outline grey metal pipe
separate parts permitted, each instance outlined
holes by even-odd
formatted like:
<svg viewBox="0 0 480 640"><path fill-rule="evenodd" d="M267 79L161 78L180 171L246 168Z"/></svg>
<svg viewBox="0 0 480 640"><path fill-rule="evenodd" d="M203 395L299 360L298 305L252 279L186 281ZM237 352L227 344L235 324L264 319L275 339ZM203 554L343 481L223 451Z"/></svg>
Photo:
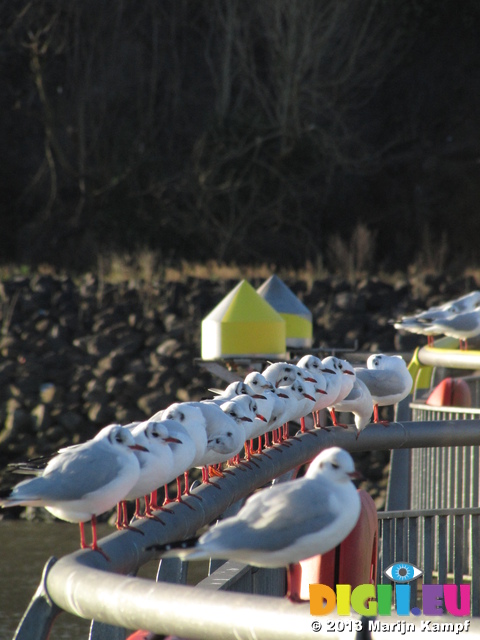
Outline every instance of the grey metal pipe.
<svg viewBox="0 0 480 640"><path fill-rule="evenodd" d="M460 350L456 349L458 342L453 341L454 346L450 349L445 349L426 347L420 348L418 352L418 359L421 364L425 366L453 368L459 368L465 370L469 369L474 370L480 369L480 352L477 350Z"/></svg>
<svg viewBox="0 0 480 640"><path fill-rule="evenodd" d="M89 618L131 629L146 629L161 634L174 634L188 638L209 638L221 640L255 638L292 640L311 636L311 619L308 605L294 605L285 599L199 589L104 573L100 576L97 570L77 566L72 581L72 567L59 561L55 567L55 586L60 583L60 590L55 589L53 597L62 601L61 606L85 618Z"/></svg>
<svg viewBox="0 0 480 640"><path fill-rule="evenodd" d="M224 477L213 481L220 489L203 485L196 493L202 500L191 497L186 499L193 509L179 503L174 506L174 514L160 514L166 525L151 521L140 521L134 525L144 534L130 531L119 532L102 539L99 544L111 560L105 560L101 554L89 551L78 551L57 561L47 573L45 583L48 596L62 609L79 616L130 628L144 628L161 633L174 633L188 637L205 637L205 628L211 638L293 639L311 636L311 619L306 606L292 604L282 599L225 593L209 593L183 586L160 584L136 578L113 575L135 573L138 567L155 557L155 552L145 550L148 546L192 536L201 527L219 517L230 505L283 473L310 460L321 450L336 444L350 451L381 450L397 448L467 445L480 444L480 421L411 422L393 423L387 428L380 425L370 425L356 440L353 432L337 428L304 435L279 451L269 450L269 456L254 456L255 464L249 469L235 469Z"/></svg>
<svg viewBox="0 0 480 640"><path fill-rule="evenodd" d="M281 451L268 449L268 457L255 455L250 468L231 469L224 477L211 481L221 489L203 485L193 493L201 498L187 497L186 501L191 507L181 504L173 505L174 514L159 514L165 525L149 520L141 520L134 524L144 535L129 531L117 532L102 539L101 546L111 559L108 563L100 554L87 551L78 551L70 557L95 568L126 574L135 572L137 568L154 557L154 552L144 550L149 546L186 538L194 535L197 530L215 520L236 501L248 495L274 478L310 460L322 450L331 446L339 446L351 452L418 447L440 447L464 444L480 444L480 420L411 423L407 422L396 422L387 427L372 424L365 429L357 440L353 432L338 428L329 431L316 430L315 434L304 434L296 441L290 440L291 447L281 447Z"/></svg>

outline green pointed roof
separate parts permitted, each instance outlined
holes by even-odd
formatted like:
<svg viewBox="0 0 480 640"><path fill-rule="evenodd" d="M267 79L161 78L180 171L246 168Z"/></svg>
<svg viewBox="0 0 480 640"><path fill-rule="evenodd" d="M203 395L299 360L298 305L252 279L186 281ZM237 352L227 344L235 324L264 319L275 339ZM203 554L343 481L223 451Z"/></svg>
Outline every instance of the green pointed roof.
<svg viewBox="0 0 480 640"><path fill-rule="evenodd" d="M205 319L221 321L221 322L260 321L270 321L277 322L280 320L279 315L275 309L262 297L258 294L252 286L245 280L241 280L235 287L210 313Z"/></svg>

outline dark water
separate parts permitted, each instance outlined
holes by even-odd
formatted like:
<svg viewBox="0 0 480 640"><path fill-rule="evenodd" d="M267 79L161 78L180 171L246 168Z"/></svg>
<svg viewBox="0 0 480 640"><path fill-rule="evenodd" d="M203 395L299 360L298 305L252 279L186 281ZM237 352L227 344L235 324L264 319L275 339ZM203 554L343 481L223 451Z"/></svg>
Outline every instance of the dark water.
<svg viewBox="0 0 480 640"><path fill-rule="evenodd" d="M27 607L39 584L45 564L50 557L54 556L58 558L77 550L79 546L79 534L77 525L58 521L46 523L8 520L0 522L0 639L5 640L11 639ZM49 640L87 640L89 633L90 622L63 612L55 621ZM156 572L156 563L152 563L142 568L140 575L154 579ZM114 530L108 524L99 524L98 529L99 537L111 534Z"/></svg>

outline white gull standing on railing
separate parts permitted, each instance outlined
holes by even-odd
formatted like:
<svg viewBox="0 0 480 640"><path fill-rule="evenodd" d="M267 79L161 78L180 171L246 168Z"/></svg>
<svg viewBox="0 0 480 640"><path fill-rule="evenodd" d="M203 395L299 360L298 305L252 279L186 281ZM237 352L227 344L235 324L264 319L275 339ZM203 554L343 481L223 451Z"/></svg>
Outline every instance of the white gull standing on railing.
<svg viewBox="0 0 480 640"><path fill-rule="evenodd" d="M447 317L439 318L435 319L431 325L434 330L444 335L458 339L460 343L460 350L468 350L468 339L480 335L480 308L475 310L451 315Z"/></svg>
<svg viewBox="0 0 480 640"><path fill-rule="evenodd" d="M451 300L443 304L431 307L425 311L409 316L405 316L393 322L395 328L399 330L404 330L413 333L427 336L428 346L433 346L434 342L434 337L442 334L447 335L436 323L463 313L473 311L479 307L480 303L480 291L474 291L455 299ZM453 336L461 339L463 336Z"/></svg>
<svg viewBox="0 0 480 640"><path fill-rule="evenodd" d="M379 418L378 407L392 405L397 403L404 399L410 393L413 383L413 381L406 364L402 357L397 355L390 356L383 354L371 354L367 360L367 368L356 368L355 372L358 379L362 380L369 390L374 403L374 422L383 424L388 427L389 422L380 420Z"/></svg>
<svg viewBox="0 0 480 640"><path fill-rule="evenodd" d="M199 560L211 558L235 560L255 566L271 568L289 566L307 558L325 553L340 544L352 530L358 520L361 505L359 495L350 478L355 475L354 463L349 453L337 447L323 450L312 462L303 477L261 490L250 497L237 515L222 520L197 539L191 541L151 546L167 555L179 556L186 560ZM293 597L289 589L287 595Z"/></svg>
<svg viewBox="0 0 480 640"><path fill-rule="evenodd" d="M374 403L371 395L366 385L356 376L353 387L348 395L340 401L335 404L334 408L336 412L350 412L354 414L354 419L356 430L356 439L358 439L361 431L370 423L374 407Z"/></svg>
<svg viewBox="0 0 480 640"><path fill-rule="evenodd" d="M258 395L263 395L267 389L272 389L273 387L272 383L266 380L262 374L254 371L247 374L243 381L233 382L228 385L224 390L218 389L209 389L209 391L218 394L213 398L208 400L217 404L221 404L227 400L230 400L239 395L244 394L250 395L252 397L258 397Z"/></svg>
<svg viewBox="0 0 480 640"><path fill-rule="evenodd" d="M169 443L180 443L179 439L173 437L169 432L166 426L154 421L146 421L138 423L134 423L125 427L131 431L136 443L147 449L135 451L140 465L140 474L138 480L118 504L116 525L117 529L129 529L127 510L127 501L135 500L134 518L146 517L162 522L158 517L153 514L151 509L150 494L172 479L174 468L173 455ZM145 504L144 514L140 514L140 500L143 496ZM141 530L133 528L136 532Z"/></svg>
<svg viewBox="0 0 480 640"><path fill-rule="evenodd" d="M349 427L348 426L337 421L335 406L346 397L347 397L353 388L356 376L353 366L346 360L334 357L332 358L333 368L341 373L340 378L340 389L336 398L327 408L330 414L334 426L339 426L345 428Z"/></svg>
<svg viewBox="0 0 480 640"><path fill-rule="evenodd" d="M172 420L181 424L187 431L194 444L195 452L191 466L195 467L200 465L208 448L208 442L207 427L205 418L199 407L189 403L173 403L164 410L158 412L151 419L159 418ZM184 481L184 495L190 495L189 480L189 468L183 469ZM179 493L180 489L180 479L177 480L177 499L180 499L181 493Z"/></svg>
<svg viewBox="0 0 480 640"><path fill-rule="evenodd" d="M62 449L48 463L44 470L36 477L22 482L15 486L8 497L0 501L1 507L26 506L42 506L59 519L79 523L81 549L90 548L106 556L97 543L96 516L114 507L128 492L138 480L140 473L140 466L134 451L147 450L141 445L137 444L129 430L116 424L105 427L92 439L82 444ZM92 535L92 544L88 546L85 540L84 522L91 521Z"/></svg>

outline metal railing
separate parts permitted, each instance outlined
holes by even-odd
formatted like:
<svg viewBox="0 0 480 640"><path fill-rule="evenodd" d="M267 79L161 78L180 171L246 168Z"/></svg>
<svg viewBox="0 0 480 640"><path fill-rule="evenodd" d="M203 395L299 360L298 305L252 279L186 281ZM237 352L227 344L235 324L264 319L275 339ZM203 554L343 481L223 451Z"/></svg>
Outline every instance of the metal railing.
<svg viewBox="0 0 480 640"><path fill-rule="evenodd" d="M459 584L467 582L471 584L471 596L470 609L473 616L480 616L480 507L457 509L432 509L385 512L378 513L379 523L379 546L378 583L385 583L384 571L395 562L406 562L421 567L423 572L422 583L429 584ZM417 605L417 593L412 591L411 607Z"/></svg>
<svg viewBox="0 0 480 640"><path fill-rule="evenodd" d="M39 640L47 637L56 616L63 610L78 616L125 629L147 628L159 634L175 634L187 638L252 639L256 640L310 638L312 621L308 605L295 605L283 598L230 592L211 588L196 588L164 582L156 582L134 577L141 565L155 558L155 553L147 550L150 546L189 537L204 525L212 522L235 503L279 476L310 460L323 449L336 445L352 452L462 445L473 446L480 444L480 420L452 422L448 420L436 422L393 422L388 429L380 425L369 425L357 440L353 430L336 429L303 435L279 451L269 450L269 456L255 456L249 469L237 469L223 478L213 480L222 490L203 485L196 492L201 499L187 498L192 510L180 504L174 505L174 515L165 518L165 527L153 521L137 521L134 525L143 535L130 531L117 532L101 540L100 544L111 561L92 551L81 551L48 563L40 586L17 631L16 640ZM257 578L249 578L245 570L245 580L256 580L259 593L278 583L278 577L270 579L259 572ZM165 565L159 576L175 573L174 568ZM339 634L325 633L314 637L346 637L343 633ZM223 565L222 572L229 571L229 565ZM228 588L228 580L223 580L223 587Z"/></svg>

